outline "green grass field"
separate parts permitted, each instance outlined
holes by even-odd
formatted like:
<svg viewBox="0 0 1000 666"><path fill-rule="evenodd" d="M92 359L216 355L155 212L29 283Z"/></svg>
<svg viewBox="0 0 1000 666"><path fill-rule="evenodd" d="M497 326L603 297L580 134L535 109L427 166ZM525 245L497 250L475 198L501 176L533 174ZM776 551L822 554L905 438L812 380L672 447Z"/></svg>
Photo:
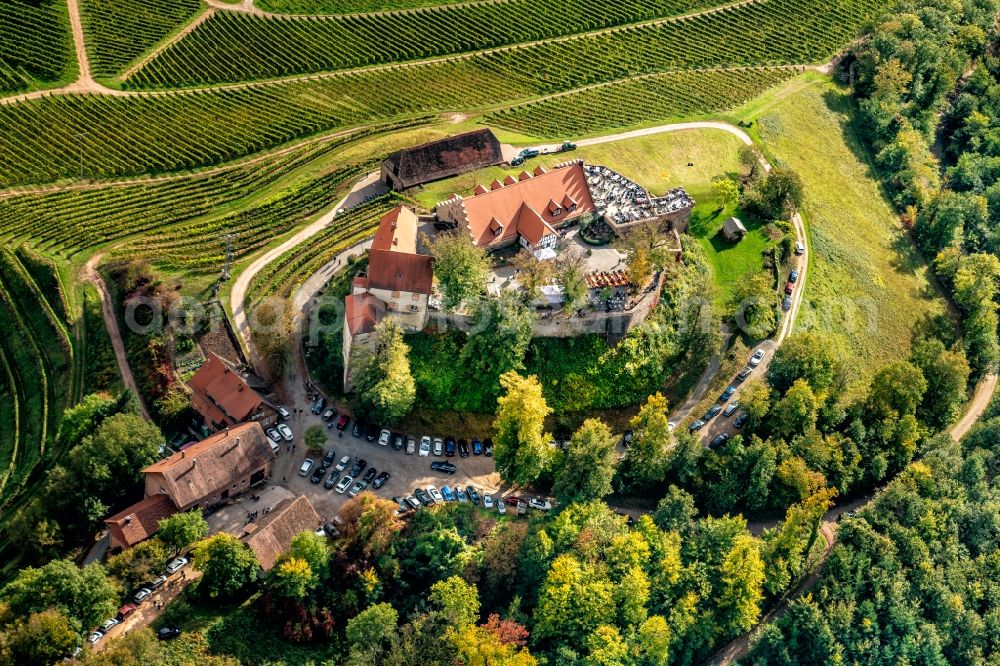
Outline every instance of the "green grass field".
<svg viewBox="0 0 1000 666"><path fill-rule="evenodd" d="M913 327L922 317L944 311L947 303L929 274L927 264L898 225L898 221L873 174L871 160L848 125L849 94L819 74L806 74L760 99L743 111L742 117L755 121L754 131L772 161L786 164L800 174L805 186L805 204L802 211L808 225L812 254L807 290L797 329L817 328L842 334L862 369L908 355Z"/></svg>

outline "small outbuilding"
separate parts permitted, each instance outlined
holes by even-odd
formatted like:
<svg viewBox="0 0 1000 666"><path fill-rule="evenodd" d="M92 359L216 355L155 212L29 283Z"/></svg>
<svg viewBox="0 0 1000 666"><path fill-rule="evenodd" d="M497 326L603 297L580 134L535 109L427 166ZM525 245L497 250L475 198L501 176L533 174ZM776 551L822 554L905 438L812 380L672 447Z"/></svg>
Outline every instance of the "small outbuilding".
<svg viewBox="0 0 1000 666"><path fill-rule="evenodd" d="M731 217L726 220L722 228L722 234L727 241L736 242L740 240L746 235L747 231L742 222L737 217Z"/></svg>

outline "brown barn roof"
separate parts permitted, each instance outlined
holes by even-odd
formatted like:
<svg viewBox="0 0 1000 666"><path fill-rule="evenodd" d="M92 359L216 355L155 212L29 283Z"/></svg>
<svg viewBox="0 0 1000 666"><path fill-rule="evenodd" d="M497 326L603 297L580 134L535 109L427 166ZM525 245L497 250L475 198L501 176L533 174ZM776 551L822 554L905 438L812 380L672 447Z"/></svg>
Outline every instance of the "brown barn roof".
<svg viewBox="0 0 1000 666"><path fill-rule="evenodd" d="M152 495L149 484L149 475L160 475L162 488L178 508L185 508L229 486L275 458L274 454L262 427L257 421L230 427L142 470L147 476L147 495Z"/></svg>
<svg viewBox="0 0 1000 666"><path fill-rule="evenodd" d="M188 383L192 391L192 405L205 419L208 423L217 425L232 425L244 421L258 410L262 405L267 404L263 397L251 388L243 377L216 355L209 351L205 362Z"/></svg>
<svg viewBox="0 0 1000 666"><path fill-rule="evenodd" d="M404 188L445 178L469 171L501 164L503 159L500 143L490 129L481 129L394 152L383 162L384 166L399 179Z"/></svg>
<svg viewBox="0 0 1000 666"><path fill-rule="evenodd" d="M262 569L268 570L274 567L280 555L288 551L293 538L304 531L314 531L321 523L320 517L306 496L300 496L293 499L286 499L277 504L271 511L249 527L253 528L243 538L244 542L253 550Z"/></svg>
<svg viewBox="0 0 1000 666"><path fill-rule="evenodd" d="M129 507L117 514L108 518L104 521L108 526L111 534L112 542L129 548L155 534L159 527L159 521L173 515L177 510L170 498L166 495L158 494L144 499Z"/></svg>
<svg viewBox="0 0 1000 666"><path fill-rule="evenodd" d="M382 318L385 312L385 303L376 297L368 293L352 294L345 297L345 324L352 336L364 333L371 333Z"/></svg>

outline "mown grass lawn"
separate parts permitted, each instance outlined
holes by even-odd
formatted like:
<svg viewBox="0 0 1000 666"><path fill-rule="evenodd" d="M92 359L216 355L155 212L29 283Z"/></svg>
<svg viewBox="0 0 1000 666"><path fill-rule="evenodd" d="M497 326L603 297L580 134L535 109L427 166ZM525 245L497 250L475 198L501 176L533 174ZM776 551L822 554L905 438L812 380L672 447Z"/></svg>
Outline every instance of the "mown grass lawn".
<svg viewBox="0 0 1000 666"><path fill-rule="evenodd" d="M751 104L739 117L754 121L753 130L772 162L789 164L801 177L805 186L804 216L807 223L812 254L807 289L796 331L813 327L842 334L861 377L882 363L908 355L913 328L923 317L945 311L947 305L925 262L901 228L873 173L870 159L849 124L849 93L816 72L800 76Z"/></svg>

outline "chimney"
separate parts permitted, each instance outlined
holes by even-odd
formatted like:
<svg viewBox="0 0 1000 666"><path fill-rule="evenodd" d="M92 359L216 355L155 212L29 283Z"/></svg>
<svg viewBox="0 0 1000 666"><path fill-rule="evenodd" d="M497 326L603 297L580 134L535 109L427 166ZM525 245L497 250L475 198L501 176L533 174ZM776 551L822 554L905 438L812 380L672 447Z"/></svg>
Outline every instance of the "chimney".
<svg viewBox="0 0 1000 666"><path fill-rule="evenodd" d="M230 433L230 429L227 425L225 432L226 436L228 437Z"/></svg>
<svg viewBox="0 0 1000 666"><path fill-rule="evenodd" d="M125 525L130 525L132 521L132 517L133 516L129 515L125 517L124 521Z"/></svg>

